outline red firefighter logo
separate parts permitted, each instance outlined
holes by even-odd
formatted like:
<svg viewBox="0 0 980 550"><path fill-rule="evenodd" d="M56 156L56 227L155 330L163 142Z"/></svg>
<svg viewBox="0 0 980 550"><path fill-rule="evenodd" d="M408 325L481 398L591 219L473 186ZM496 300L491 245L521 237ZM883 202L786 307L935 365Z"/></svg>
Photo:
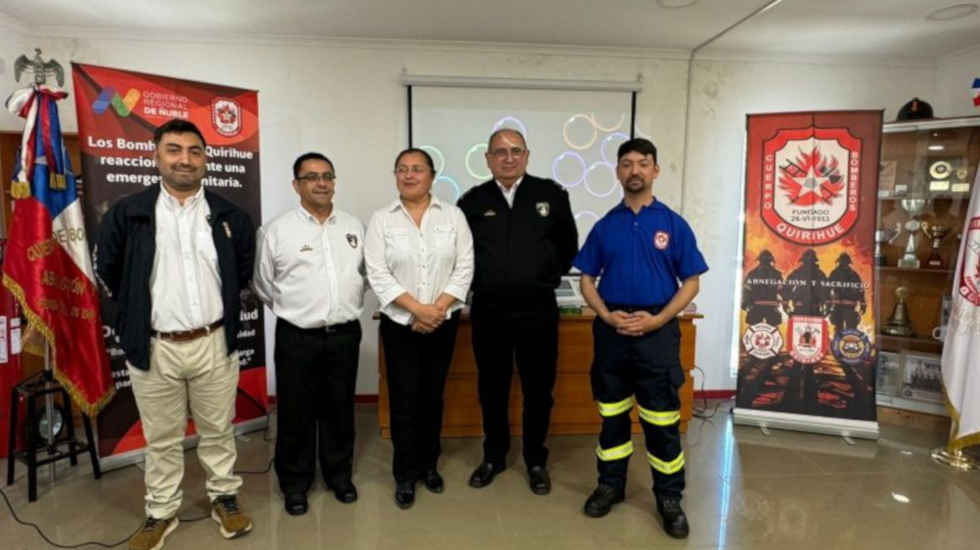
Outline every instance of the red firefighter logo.
<svg viewBox="0 0 980 550"><path fill-rule="evenodd" d="M764 144L762 179L761 209L763 222L781 237L792 242L808 246L826 244L840 239L853 227L858 219L862 145L846 128L831 129L811 127L802 129L782 130Z"/></svg>
<svg viewBox="0 0 980 550"><path fill-rule="evenodd" d="M234 99L224 98L217 98L212 101L212 125L219 134L226 137L232 137L238 135L242 129L242 110L240 105Z"/></svg>
<svg viewBox="0 0 980 550"><path fill-rule="evenodd" d="M786 192L789 201L793 204L801 206L811 206L820 203L828 205L832 204L832 200L840 196L844 186L839 168L839 158L822 155L819 149L815 147L810 152L800 151L796 159L787 160L785 165L780 166L780 189Z"/></svg>
<svg viewBox="0 0 980 550"><path fill-rule="evenodd" d="M965 239L965 248L962 260L960 265L959 292L962 297L974 306L980 307L980 216L970 219Z"/></svg>

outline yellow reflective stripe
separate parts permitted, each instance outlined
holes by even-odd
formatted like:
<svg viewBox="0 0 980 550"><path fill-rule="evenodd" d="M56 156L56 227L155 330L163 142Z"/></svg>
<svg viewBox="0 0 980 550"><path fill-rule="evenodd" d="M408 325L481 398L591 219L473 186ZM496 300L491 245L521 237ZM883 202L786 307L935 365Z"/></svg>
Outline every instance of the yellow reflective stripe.
<svg viewBox="0 0 980 550"><path fill-rule="evenodd" d="M621 401L613 403L607 403L597 402L600 415L604 417L609 417L618 415L629 411L632 407L632 397L628 397Z"/></svg>
<svg viewBox="0 0 980 550"><path fill-rule="evenodd" d="M647 451L647 457L651 467L660 472L666 474L672 474L681 470L685 464L684 454L682 450L674 460L667 462L659 459Z"/></svg>
<svg viewBox="0 0 980 550"><path fill-rule="evenodd" d="M630 441L612 448L603 450L601 447L597 446L596 450L596 454L599 459L603 461L613 461L628 457L633 453L634 449L632 441Z"/></svg>
<svg viewBox="0 0 980 550"><path fill-rule="evenodd" d="M680 410L666 411L653 411L639 406L639 417L648 423L658 426L670 426L680 421Z"/></svg>

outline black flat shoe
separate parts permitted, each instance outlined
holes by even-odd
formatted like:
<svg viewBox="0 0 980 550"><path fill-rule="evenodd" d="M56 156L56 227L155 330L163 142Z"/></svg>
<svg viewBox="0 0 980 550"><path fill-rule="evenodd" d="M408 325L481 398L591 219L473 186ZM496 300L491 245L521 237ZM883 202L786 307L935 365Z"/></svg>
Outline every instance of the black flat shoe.
<svg viewBox="0 0 980 550"><path fill-rule="evenodd" d="M529 485L532 492L538 495L545 495L551 492L551 483L549 475L544 466L535 466L528 469L529 479Z"/></svg>
<svg viewBox="0 0 980 550"><path fill-rule="evenodd" d="M476 488L481 488L490 484L496 475L504 470L503 465L499 465L488 462L482 462L473 472L469 480L469 486Z"/></svg>
<svg viewBox="0 0 980 550"><path fill-rule="evenodd" d="M415 501L415 482L403 482L396 484L396 489L394 494L394 498L397 506L402 509L407 509L413 506Z"/></svg>
<svg viewBox="0 0 980 550"><path fill-rule="evenodd" d="M349 480L329 487L334 491L334 495L337 500L343 503L347 504L355 502L358 498L357 490L353 483Z"/></svg>
<svg viewBox="0 0 980 550"><path fill-rule="evenodd" d="M421 479L428 490L434 493L442 493L444 490L444 481L442 477L435 468L425 472Z"/></svg>
<svg viewBox="0 0 980 550"><path fill-rule="evenodd" d="M284 503L284 507L287 513L294 516L303 515L308 511L308 501L305 493L290 493L285 495Z"/></svg>

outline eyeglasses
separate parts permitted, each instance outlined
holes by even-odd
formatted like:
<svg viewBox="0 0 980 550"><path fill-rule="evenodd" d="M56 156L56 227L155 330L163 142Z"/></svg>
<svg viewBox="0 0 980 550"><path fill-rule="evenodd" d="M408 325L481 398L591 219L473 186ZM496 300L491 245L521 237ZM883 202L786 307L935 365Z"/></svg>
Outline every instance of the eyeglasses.
<svg viewBox="0 0 980 550"><path fill-rule="evenodd" d="M518 147L513 147L509 148L501 148L495 149L489 152L489 154L498 159L504 159L509 155L513 157L519 157L526 153L527 149L522 148Z"/></svg>
<svg viewBox="0 0 980 550"><path fill-rule="evenodd" d="M301 182L310 184L315 183L319 181L328 182L333 182L336 178L335 174L331 172L326 172L321 174L313 173L309 173L298 177L297 180Z"/></svg>
<svg viewBox="0 0 980 550"><path fill-rule="evenodd" d="M410 167L406 166L400 166L394 171L398 175L408 175L409 173L413 173L417 175L425 174L430 172L430 168L427 166L418 165L414 165Z"/></svg>

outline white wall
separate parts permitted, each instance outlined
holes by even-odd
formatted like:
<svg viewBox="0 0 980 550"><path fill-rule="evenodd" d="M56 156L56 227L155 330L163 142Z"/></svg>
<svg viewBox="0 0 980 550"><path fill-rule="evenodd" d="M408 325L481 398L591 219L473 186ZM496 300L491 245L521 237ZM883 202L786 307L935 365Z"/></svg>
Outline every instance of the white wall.
<svg viewBox="0 0 980 550"><path fill-rule="evenodd" d="M155 40L137 36L106 37L94 34L69 37L35 36L28 41L63 63L79 61L260 90L262 209L267 220L297 203L289 185L291 161L301 152L313 149L325 152L338 166L337 206L364 219L394 196L390 167L394 154L407 143L404 89L398 83L399 73L592 80L632 80L641 72L646 86L637 104L637 127L659 145L662 173L655 190L661 200L678 210L683 163L687 59L679 53L524 46L343 41L304 42L280 41L244 42ZM737 243L744 115L749 112L814 109L888 108L887 118L911 96L929 97L934 94L935 67L726 60L695 63L690 167L684 212L697 234L711 270L704 278L697 306L706 317L699 325L697 363L706 373L706 389L732 389L735 383L728 373ZM363 394L377 393L377 329L366 312L357 392ZM26 41L0 35L0 59L7 68L26 47ZM74 107L70 97L61 109L65 131L76 131ZM20 129L19 119L0 115L0 130ZM14 86L12 78L2 78L0 93L5 96ZM267 354L271 362L271 329Z"/></svg>
<svg viewBox="0 0 980 550"><path fill-rule="evenodd" d="M972 94L971 90L974 79L980 78L980 45L972 48L940 57L938 64L937 87L935 99L922 97L932 103L936 116L941 117L972 116L980 116L980 108L973 105Z"/></svg>

